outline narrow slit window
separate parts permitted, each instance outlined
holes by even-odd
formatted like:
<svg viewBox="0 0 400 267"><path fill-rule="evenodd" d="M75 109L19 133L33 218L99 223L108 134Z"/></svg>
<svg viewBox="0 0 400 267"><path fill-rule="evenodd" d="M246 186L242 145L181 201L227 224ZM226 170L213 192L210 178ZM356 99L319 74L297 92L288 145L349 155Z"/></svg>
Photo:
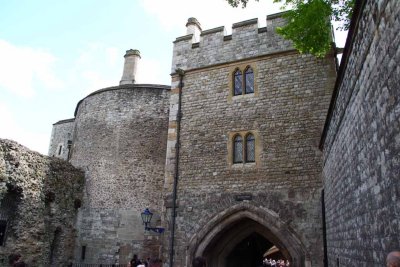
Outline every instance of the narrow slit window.
<svg viewBox="0 0 400 267"><path fill-rule="evenodd" d="M254 135L250 134L248 134L246 138L246 162L255 162L255 140Z"/></svg>
<svg viewBox="0 0 400 267"><path fill-rule="evenodd" d="M255 93L254 92L254 73L251 67L248 67L245 72L245 94Z"/></svg>
<svg viewBox="0 0 400 267"><path fill-rule="evenodd" d="M234 163L242 163L243 161L243 144L242 137L239 135L237 135L234 139Z"/></svg>
<svg viewBox="0 0 400 267"><path fill-rule="evenodd" d="M58 155L61 155L62 149L62 145L59 146Z"/></svg>
<svg viewBox="0 0 400 267"><path fill-rule="evenodd" d="M81 249L81 260L84 261L86 257L86 246L82 246Z"/></svg>
<svg viewBox="0 0 400 267"><path fill-rule="evenodd" d="M242 93L242 72L240 70L236 70L235 74L234 75L234 95L241 95Z"/></svg>
<svg viewBox="0 0 400 267"><path fill-rule="evenodd" d="M6 231L7 227L7 220L0 220L0 246L4 246L5 242Z"/></svg>

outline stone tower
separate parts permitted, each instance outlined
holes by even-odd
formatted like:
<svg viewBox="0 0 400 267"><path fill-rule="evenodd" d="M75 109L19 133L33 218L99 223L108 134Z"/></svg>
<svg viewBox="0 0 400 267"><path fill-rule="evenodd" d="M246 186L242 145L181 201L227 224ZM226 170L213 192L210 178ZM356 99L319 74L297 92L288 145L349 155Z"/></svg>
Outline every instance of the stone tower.
<svg viewBox="0 0 400 267"><path fill-rule="evenodd" d="M83 204L79 211L76 227L77 231L77 240L75 250L75 263L102 264L126 264L134 254L159 257L160 245L160 235L145 232L140 215L145 208L149 208L154 214L153 225L160 224L161 203L167 139L169 98L169 86L148 84L135 84L135 74L140 54L138 50L127 50L123 74L120 85L99 90L90 94L79 102L75 110L74 119L59 122L54 125L51 151L58 148L54 144L64 143L63 138L71 131L71 149L68 160L75 166L85 171L85 183ZM56 149L54 156L58 156Z"/></svg>
<svg viewBox="0 0 400 267"><path fill-rule="evenodd" d="M65 160L69 159L72 143L74 124L74 118L71 119L63 120L57 122L53 124L49 149L48 156L51 156L61 158Z"/></svg>
<svg viewBox="0 0 400 267"><path fill-rule="evenodd" d="M232 35L225 35L224 26L200 32L200 41L194 42L193 33L177 38L174 43L173 55L169 130L164 191L164 207L165 225L173 225L166 234L170 241L164 255L175 267L190 266L192 259L197 256L206 257L209 266L254 266L261 263L262 256L275 246L280 256L291 261L291 266L322 266L321 173L322 160L318 145L335 80L335 63L333 55L318 59L310 55L300 55L290 43L275 33L274 29L284 23L281 14L267 16L267 28L259 28L257 18L232 25Z"/></svg>

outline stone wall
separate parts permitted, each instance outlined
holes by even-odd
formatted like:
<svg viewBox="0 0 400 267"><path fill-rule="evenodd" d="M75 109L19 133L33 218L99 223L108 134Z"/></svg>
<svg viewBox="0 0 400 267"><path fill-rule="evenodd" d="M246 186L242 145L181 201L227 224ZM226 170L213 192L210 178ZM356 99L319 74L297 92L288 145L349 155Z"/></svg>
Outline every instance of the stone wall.
<svg viewBox="0 0 400 267"><path fill-rule="evenodd" d="M0 247L0 265L5 267L8 263L8 254L16 252L22 254L23 260L31 266L65 266L72 261L75 238L75 223L77 212L83 196L82 191L84 180L84 173L74 168L71 164L59 159L43 156L9 140L0 140L0 197L1 201L0 220L8 222L4 245Z"/></svg>
<svg viewBox="0 0 400 267"><path fill-rule="evenodd" d="M322 180L321 176L322 162L318 144L335 79L334 59L331 55L324 59L317 59L308 55L300 55L272 31L259 33L253 22L238 23L230 41L224 41L221 33L211 33L219 36L206 42L209 34L203 32L199 47L193 48L179 39L175 42L173 66L183 67L184 73L182 95L182 116L179 134L176 130L178 122L179 78L177 73L172 77L171 104L165 185L165 204L166 226L171 224L171 206L176 151L175 147L178 133L180 141L174 266L189 266L190 259L205 249L207 236L212 236L212 232L226 233L237 221L224 225L217 223L210 226L210 222L223 221L227 210L231 210L230 217L236 212L244 212L240 220L251 218L270 231L270 237L279 246L301 257L292 260L294 266L322 266L322 248L321 195ZM250 131L256 136L256 163L231 164L232 133ZM251 66L255 72L256 93L250 95L232 96L232 74L236 67ZM223 42L229 42L229 49L238 53L224 53L221 49ZM217 236L208 240L219 243ZM259 38L255 43L249 41L252 37ZM242 42L249 37L247 46ZM274 38L269 39L264 34ZM239 197L244 194L244 200Z"/></svg>
<svg viewBox="0 0 400 267"><path fill-rule="evenodd" d="M352 27L343 58L339 77L332 102L332 108L322 141L324 154L324 175L327 239L329 266L384 266L386 254L391 250L400 248L399 218L400 214L400 183L399 179L400 145L400 93L399 89L400 79L400 45L400 23L399 19L400 9L400 2L396 0L371 1L357 1L355 16L352 21Z"/></svg>
<svg viewBox="0 0 400 267"><path fill-rule="evenodd" d="M169 90L169 86L151 85L125 85L103 89L93 93L79 102L76 111L74 138L70 162L74 165L84 169L86 178L84 203L80 212L77 226L79 230L75 253L76 262L113 264L117 263L126 264L132 257L134 253L142 257L159 256L160 244L159 235L145 234L140 215L144 209L148 208L155 213L153 220L153 226L159 224L161 208L161 198L167 137Z"/></svg>
<svg viewBox="0 0 400 267"><path fill-rule="evenodd" d="M72 143L73 135L74 119L68 119L66 120L62 120L57 122L53 124L50 143L49 147L48 156L52 156L64 159L64 160L68 160L68 157Z"/></svg>
<svg viewBox="0 0 400 267"><path fill-rule="evenodd" d="M267 27L263 28L258 28L258 19L254 19L232 24L232 35L226 35L224 27L220 27L202 31L200 37L200 43L193 43L192 34L180 37L174 41L173 56L173 60L171 72L174 73L177 68L186 70L218 64L253 57L264 54L270 54L287 50L293 50L290 41L284 39L274 31L276 27L284 25L285 21L280 17L280 13L267 16Z"/></svg>

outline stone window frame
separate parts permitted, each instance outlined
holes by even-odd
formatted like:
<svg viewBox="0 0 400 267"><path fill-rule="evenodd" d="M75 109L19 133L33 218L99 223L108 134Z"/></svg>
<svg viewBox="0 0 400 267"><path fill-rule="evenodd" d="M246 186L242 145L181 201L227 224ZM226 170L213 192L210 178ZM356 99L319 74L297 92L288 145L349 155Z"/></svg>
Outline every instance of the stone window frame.
<svg viewBox="0 0 400 267"><path fill-rule="evenodd" d="M233 74L233 79L232 84L233 82L233 88L232 88L234 97L235 96L244 94L243 93L243 72L238 68L236 68ZM236 93L237 77L241 78L240 79L240 93Z"/></svg>
<svg viewBox="0 0 400 267"><path fill-rule="evenodd" d="M261 143L258 131L254 130L246 130L244 131L239 131L229 132L228 137L228 156L227 154L228 165L233 168L236 168L258 166L260 165L260 161ZM247 137L251 134L254 138L254 161L249 161L246 159L247 149ZM235 161L235 141L238 136L240 136L242 140L242 162Z"/></svg>
<svg viewBox="0 0 400 267"><path fill-rule="evenodd" d="M235 134L233 137L232 144L232 152L233 164L237 164L241 163L246 162L245 160L244 151L245 153L244 146L244 141L243 137L239 134ZM237 143L239 143L239 137L240 139L240 152L237 149ZM237 155L239 152L241 155L242 156L238 159L237 160Z"/></svg>
<svg viewBox="0 0 400 267"><path fill-rule="evenodd" d="M255 138L254 134L250 133L247 133L246 137L245 135L244 148L245 148L244 159L246 163L251 163L255 162ZM253 146L254 158L250 159L249 158L249 137L252 136Z"/></svg>
<svg viewBox="0 0 400 267"><path fill-rule="evenodd" d="M258 75L258 70L254 62L252 64L246 63L238 65L236 65L230 68L229 72L229 76L228 78L229 82L228 86L229 90L228 99L230 101L238 99L246 98L251 97L257 97L259 92L258 91L257 79ZM246 72L250 67L253 73L253 92L247 93L246 92ZM235 95L235 78L236 74L239 70L240 71L242 76L241 82L242 82L241 90L241 94Z"/></svg>
<svg viewBox="0 0 400 267"><path fill-rule="evenodd" d="M253 69L249 64L244 71L243 76L244 82L243 80L244 90L244 94L254 94L254 88L255 84L254 73ZM250 92L248 92L247 75L249 74L251 73L253 77L252 86L252 91ZM251 70L251 72L248 71Z"/></svg>

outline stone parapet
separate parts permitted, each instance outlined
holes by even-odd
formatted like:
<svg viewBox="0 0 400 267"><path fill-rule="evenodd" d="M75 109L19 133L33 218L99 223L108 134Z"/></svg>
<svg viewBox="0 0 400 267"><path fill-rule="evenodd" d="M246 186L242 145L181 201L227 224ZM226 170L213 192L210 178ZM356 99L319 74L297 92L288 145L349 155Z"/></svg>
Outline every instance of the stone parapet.
<svg viewBox="0 0 400 267"><path fill-rule="evenodd" d="M293 47L290 41L285 40L274 31L276 27L284 25L285 21L282 17L282 13L274 15L267 16L267 28L258 28L258 18L236 23L232 25L232 35L226 36L225 28L223 26L208 30L201 31L199 43L193 43L193 39L191 34L178 38L174 41L173 60L171 72L174 73L176 68L180 68L184 70L196 69L214 64L219 64L233 61L265 54L275 53L279 51L291 50Z"/></svg>

